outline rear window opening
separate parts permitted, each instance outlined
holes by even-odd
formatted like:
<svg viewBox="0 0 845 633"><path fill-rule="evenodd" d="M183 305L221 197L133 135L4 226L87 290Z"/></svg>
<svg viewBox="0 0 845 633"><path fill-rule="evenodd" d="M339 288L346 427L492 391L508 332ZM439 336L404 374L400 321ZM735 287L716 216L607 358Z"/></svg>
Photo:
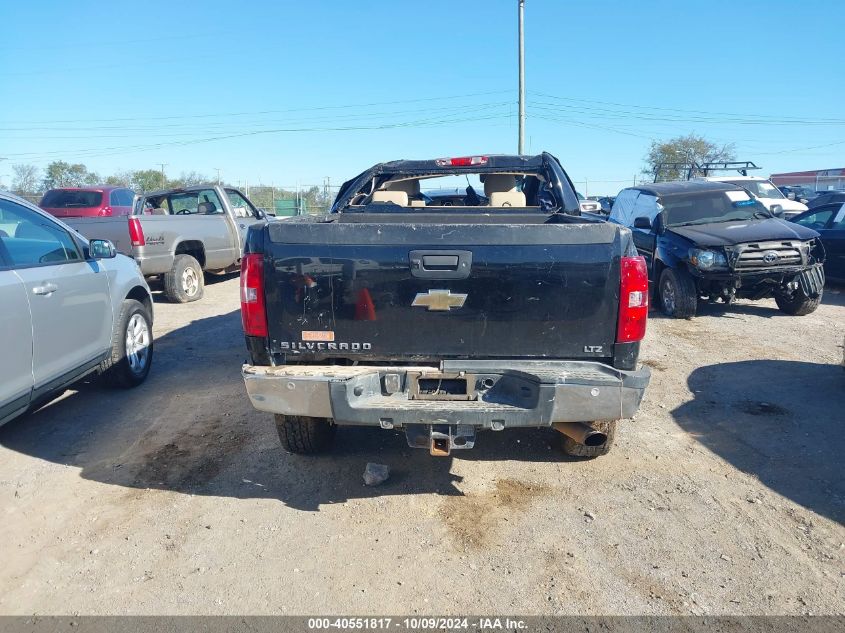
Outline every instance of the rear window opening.
<svg viewBox="0 0 845 633"><path fill-rule="evenodd" d="M380 208L424 213L428 210L459 208L455 211L526 209L531 208L550 210L559 206L543 176L537 173L504 171L479 173L404 175L385 175L375 178L355 194L351 201L350 210L356 210L366 207L366 212L377 212Z"/></svg>
<svg viewBox="0 0 845 633"><path fill-rule="evenodd" d="M51 190L46 193L39 205L43 208L80 208L97 207L101 206L103 198L103 193L95 191L59 190Z"/></svg>

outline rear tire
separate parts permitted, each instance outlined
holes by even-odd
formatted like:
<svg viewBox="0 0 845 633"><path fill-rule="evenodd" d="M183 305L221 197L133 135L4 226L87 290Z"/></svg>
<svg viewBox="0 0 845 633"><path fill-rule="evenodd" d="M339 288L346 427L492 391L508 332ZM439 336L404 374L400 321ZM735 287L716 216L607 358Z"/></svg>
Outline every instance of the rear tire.
<svg viewBox="0 0 845 633"><path fill-rule="evenodd" d="M152 320L146 307L136 300L128 299L123 302L113 333L111 355L100 364L100 373L103 380L109 386L125 388L131 388L142 384L149 373L153 356Z"/></svg>
<svg viewBox="0 0 845 633"><path fill-rule="evenodd" d="M695 316L697 307L697 292L694 279L686 270L666 268L661 273L658 289L661 309L668 316L688 319Z"/></svg>
<svg viewBox="0 0 845 633"><path fill-rule="evenodd" d="M611 449L615 436L617 420L599 421L585 423L589 426L603 433L607 436L607 440L602 446L594 447L584 445L577 442L565 435L561 434L562 442L562 449L565 454L573 457L590 458L598 457L607 454Z"/></svg>
<svg viewBox="0 0 845 633"><path fill-rule="evenodd" d="M164 293L169 300L176 303L185 303L195 301L203 297L204 289L204 278L201 265L192 255L180 254L175 256L171 269L164 276Z"/></svg>
<svg viewBox="0 0 845 633"><path fill-rule="evenodd" d="M815 298L809 298L799 287L791 296L781 295L776 295L775 300L777 305L780 310L787 314L795 316L805 316L815 311L818 307L822 299L823 291Z"/></svg>
<svg viewBox="0 0 845 633"><path fill-rule="evenodd" d="M331 448L337 427L330 419L301 416L288 416L276 414L275 422L280 440L283 448L287 453L306 455L324 452Z"/></svg>

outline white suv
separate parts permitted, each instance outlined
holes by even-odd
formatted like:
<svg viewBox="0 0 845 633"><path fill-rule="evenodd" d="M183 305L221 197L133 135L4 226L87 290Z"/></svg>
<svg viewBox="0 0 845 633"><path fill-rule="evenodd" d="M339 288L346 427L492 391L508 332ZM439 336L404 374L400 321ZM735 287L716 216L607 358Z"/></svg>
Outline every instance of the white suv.
<svg viewBox="0 0 845 633"><path fill-rule="evenodd" d="M126 256L118 255L110 241L88 240L60 221L20 198L0 191L0 424L40 405L86 375L100 372L109 384L131 388L146 380L152 360L152 298L148 287L135 262Z"/></svg>
<svg viewBox="0 0 845 633"><path fill-rule="evenodd" d="M756 198L774 214L785 219L789 219L809 209L806 205L798 201L788 199L780 190L767 179L760 177L736 175L737 176L709 176L702 179L715 182L730 183L745 189Z"/></svg>

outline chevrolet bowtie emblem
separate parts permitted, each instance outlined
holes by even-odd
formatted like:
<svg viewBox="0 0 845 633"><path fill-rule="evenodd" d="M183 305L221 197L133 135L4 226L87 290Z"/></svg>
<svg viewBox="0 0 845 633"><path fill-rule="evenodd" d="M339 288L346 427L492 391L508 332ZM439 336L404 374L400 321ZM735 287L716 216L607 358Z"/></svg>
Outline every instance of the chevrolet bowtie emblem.
<svg viewBox="0 0 845 633"><path fill-rule="evenodd" d="M467 298L467 294L451 294L451 290L441 290L430 290L425 293L418 293L412 303L412 307L425 307L430 311L448 311L454 308L459 308L463 306Z"/></svg>

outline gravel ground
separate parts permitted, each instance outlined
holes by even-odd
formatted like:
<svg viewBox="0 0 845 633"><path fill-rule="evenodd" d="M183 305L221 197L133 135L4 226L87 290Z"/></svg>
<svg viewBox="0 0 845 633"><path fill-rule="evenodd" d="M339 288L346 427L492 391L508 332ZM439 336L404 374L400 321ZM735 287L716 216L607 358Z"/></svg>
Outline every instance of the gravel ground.
<svg viewBox="0 0 845 633"><path fill-rule="evenodd" d="M480 435L475 449L439 459L409 448L398 431L341 428L334 454L314 459L283 454L270 416L251 409L238 370L245 356L239 323L237 279L228 276L209 285L202 302L175 306L156 299L156 355L149 381L127 393L87 385L0 429L0 614L319 614L505 613L540 614L841 614L845 609L845 507L842 344L845 333L845 288L828 288L823 306L807 318L782 316L771 301L708 308L694 321L674 321L654 315L641 359L653 368L652 382L636 420L623 422L613 452L592 462L566 459L552 430L510 431ZM392 477L379 487L364 487L361 476L368 461L390 465Z"/></svg>

